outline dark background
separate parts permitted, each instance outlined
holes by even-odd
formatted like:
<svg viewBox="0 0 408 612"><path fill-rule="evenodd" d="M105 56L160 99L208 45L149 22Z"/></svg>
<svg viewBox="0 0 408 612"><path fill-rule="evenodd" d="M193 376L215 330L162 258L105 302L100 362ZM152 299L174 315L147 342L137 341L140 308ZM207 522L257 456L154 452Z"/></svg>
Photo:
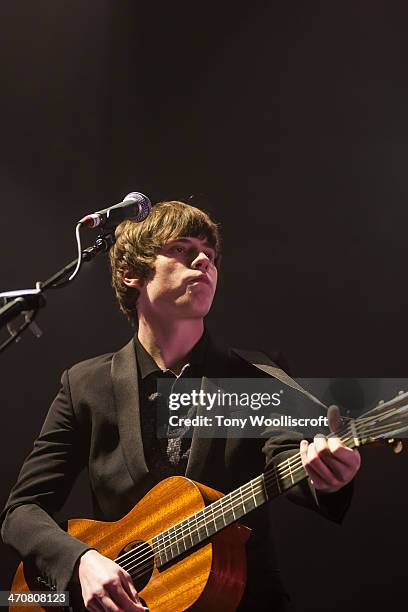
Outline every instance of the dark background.
<svg viewBox="0 0 408 612"><path fill-rule="evenodd" d="M154 200L194 196L192 202L209 211L222 226L225 252L219 291L207 324L219 340L249 348L283 350L297 376L407 376L406 347L408 183L406 173L408 144L407 7L403 2L176 2L109 0L2 0L0 12L1 83L0 110L1 142L1 290L29 287L75 257L74 222L85 214L119 201L128 191L141 190ZM382 448L365 451L352 508L341 529L281 499L271 507L281 548L282 569L299 611L384 610L397 601L406 609L406 457ZM74 285L49 295L48 306L37 319L45 334L38 342L30 333L1 356L2 443L1 492L3 504L58 387L60 371L81 359L120 348L133 333L116 306L110 286L105 258L86 265ZM82 484L76 488L65 513L81 517L89 506ZM9 588L17 557L3 546L1 551L3 588Z"/></svg>

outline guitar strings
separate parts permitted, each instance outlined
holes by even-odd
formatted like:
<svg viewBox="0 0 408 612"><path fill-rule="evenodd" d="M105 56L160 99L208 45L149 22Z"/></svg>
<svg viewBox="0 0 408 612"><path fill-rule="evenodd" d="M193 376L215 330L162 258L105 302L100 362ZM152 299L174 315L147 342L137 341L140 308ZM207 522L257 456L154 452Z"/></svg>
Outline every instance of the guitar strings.
<svg viewBox="0 0 408 612"><path fill-rule="evenodd" d="M300 455L297 456L293 455L293 456L281 463L288 463L287 468L283 468L279 467L279 478L285 478L292 473L295 473L299 462ZM188 517L178 524L166 531L170 531L170 529L176 529L171 534L167 534L163 539L161 543L164 543L166 537L171 540L173 537L178 535L177 531L183 531L184 527L181 523L187 521L193 517ZM361 429L362 424L366 422L378 420L378 416L374 415L372 415L365 417L359 417L356 422L356 430ZM230 498L230 505L234 492L235 496L240 495L240 492L245 485L239 489L224 496L217 501L223 500L226 501L229 496ZM134 552L143 545L139 545L127 553L120 556L117 560L119 560L124 557L128 557L128 561L132 557L134 557ZM379 406L382 410L382 416L386 416L395 412L395 408L392 408L387 411L383 411L385 406ZM334 432L328 435L328 437L341 437L341 430L338 432ZM202 518L206 519L204 512L208 510L208 514L210 514L209 506L195 514L203 513L204 515ZM346 436L342 441L343 443L353 439L353 436ZM258 477L249 482L247 486L251 485ZM347 432L349 428L347 426L342 432ZM374 432L380 433L378 427ZM268 477L267 470L264 474ZM296 458L295 462L292 460ZM370 433L372 434L374 430Z"/></svg>
<svg viewBox="0 0 408 612"><path fill-rule="evenodd" d="M277 484L277 479L273 478L271 479L269 474L269 478L265 479L265 483L258 477L240 489L237 495L237 491L234 497L238 497L239 502L244 505L248 499L252 499L254 495L259 493L264 487L264 485L267 481L276 480L273 484ZM156 554L150 554L150 547L149 550L144 553L140 558L142 561L128 568L129 573L134 569L139 566L142 571L134 576L141 575L147 571L149 567L151 567L150 561ZM178 542L184 540L185 536L183 534L182 538L176 539L166 546L161 548L162 551L172 547L175 543L178 547ZM191 538L192 534L200 529L205 523L205 521L197 525L198 529L191 531L191 528L189 534ZM233 495L228 501L231 508L226 510L229 511L234 510L232 503L233 501ZM251 484L251 491L245 491L245 493L249 492L249 496L247 496L245 500L243 495L245 488L248 489ZM300 466L292 470L293 475L294 474L304 467ZM217 516L212 509L211 511L212 516L210 520L215 520ZM257 481L258 479L257 486L258 486L257 490L253 490L253 483ZM176 533L171 533L170 541L173 537L179 535ZM205 509L207 510L206 515L209 516L210 514L209 510L210 506ZM226 502L228 500L224 499L228 496L224 496L224 497L219 499ZM207 518L203 512L203 519ZM181 525L181 532L185 528ZM280 492L280 488L278 485L278 492ZM146 558L146 552L148 553L148 558ZM299 464L298 458L297 456L297 464ZM304 475L306 475L306 473L303 469ZM349 436L349 440L353 438ZM146 559L142 559L143 555ZM142 545L137 548L139 548L144 545ZM218 518L220 515L218 513ZM224 502L224 506L226 505ZM135 550L134 548L132 552ZM377 430L378 432L378 427ZM136 557L137 559L137 554Z"/></svg>
<svg viewBox="0 0 408 612"><path fill-rule="evenodd" d="M196 521L193 527L200 527L204 525L204 522L196 523L200 519L205 519L207 515L213 514L213 512L210 505L202 509L190 517L188 517L179 523L162 533L166 533L173 529L172 533L167 533L160 543L161 546L166 540L166 538L171 540L181 532L184 530L185 526L181 524L196 516ZM300 455L294 455L281 463L288 464L286 468L280 466L278 469L280 478L285 478L292 473L295 474L297 470L297 466L301 464ZM228 502L231 506L235 496L235 498L241 500L241 492L246 488L253 487L253 483L259 480L260 476L258 476L238 489L224 496L215 501L226 506ZM268 485L271 479L277 481L276 475L270 470L265 471L264 476L266 476L266 482ZM144 545L140 545L130 551L122 555L115 560L117 562L124 557L128 557L128 561L136 549ZM156 538L162 534L157 534ZM176 541L172 541L171 545ZM296 458L295 463L293 460ZM200 513L202 516L198 516Z"/></svg>
<svg viewBox="0 0 408 612"><path fill-rule="evenodd" d="M269 474L265 472L266 477L263 483L258 477L245 485L238 490L229 495L229 497L225 496L220 498L222 515L224 514L222 505L225 507L228 503L230 507L227 511L234 511L233 503L238 500L241 504L245 504L245 501L252 499L254 495L259 493L266 483L270 488L271 482L275 485L277 485L278 492L280 492L280 488L275 474ZM214 520L220 516L220 514L216 515L211 505L200 511L202 515L200 518L200 523L198 523L198 516L196 520L195 530L190 529L188 535L191 535L198 531L201 527L205 525L205 519L211 515L210 520ZM185 535L177 540L179 533L185 533L185 527L179 524L173 527L177 530L172 533L167 535L169 541L165 547L161 546L160 552L167 550L173 546L186 537ZM287 463L291 462L292 465L289 470L284 468L283 470L279 468L279 477L286 476L291 473L294 474L303 469L300 460L300 455L294 456L284 462ZM145 543L126 553L121 557L127 557L126 561L135 561L138 556L139 549L149 544ZM139 556L143 563L148 560L146 558L146 553L148 554L150 559L156 555L150 554L150 547L149 550L145 551L144 555ZM131 571L141 563L138 563L128 568ZM348 440L353 440L353 436L347 436ZM338 432L331 437L339 437ZM256 481L257 489L255 490L253 485ZM245 500L244 494L249 493ZM127 566L121 566L126 569ZM376 431L380 431L378 427ZM296 461L292 461L295 457ZM249 491L249 486L252 489ZM343 440L344 443L347 440ZM184 519L184 521L189 519Z"/></svg>
<svg viewBox="0 0 408 612"><path fill-rule="evenodd" d="M158 551L152 553L149 546L149 549L136 560L139 561L129 567L121 563L121 567L126 570L130 574L132 578L137 578L150 571L151 567L151 560L156 557ZM187 536L182 536L170 543L160 549L160 552L166 551L183 540ZM205 524L203 520L198 526L189 532L190 538L194 533L198 533ZM264 486L260 485L258 489L254 489L254 495L258 494L262 491L264 491ZM246 499L240 497L240 499L243 503L253 498L252 492ZM225 510L228 511L234 511L234 508L231 502L231 508ZM218 516L214 516L215 519L220 517L225 513L221 512ZM136 569L136 572L132 571Z"/></svg>
<svg viewBox="0 0 408 612"><path fill-rule="evenodd" d="M150 554L148 558L146 558L146 554L144 560L128 568L127 570L133 578L138 577L150 571L151 569L151 564L150 562L153 557L155 557L155 554ZM164 550L170 548L175 544L182 540L185 536L183 538L179 538L179 540L176 540L170 544L170 546L165 547ZM264 484L261 479L257 484L261 485L257 492L258 493L264 488ZM251 490L249 497L246 497L246 500L252 498L254 493ZM140 570L136 573L132 575L132 571L137 568ZM244 503L243 495L240 503ZM278 492L280 492L280 487L278 487ZM303 470L305 475L307 473ZM303 469L303 465L301 468L299 469ZM262 503L267 500L263 500ZM193 531L189 533L195 533ZM150 553L150 547L148 551ZM224 499L223 497L219 499ZM254 479L254 481L256 480L258 479ZM292 472L295 473L295 471ZM232 506L231 502L230 503ZM181 551L184 552L186 551Z"/></svg>
<svg viewBox="0 0 408 612"><path fill-rule="evenodd" d="M206 523L206 519L215 520L224 515L224 506L227 512L232 511L235 516L233 503L237 502L245 507L245 501L254 500L254 496L265 490L266 485L270 490L273 485L280 493L279 479L286 478L302 471L307 476L302 464L300 453L282 462L288 466L275 468L274 472L266 472L232 493L217 500L219 504L215 511L212 507L216 502L196 513L196 522L193 530L189 529L186 535L185 525L180 524L173 527L173 532L165 535L156 552L164 552L176 544L178 549L178 542L185 541L185 537L190 536L191 541L193 534L198 532ZM150 560L156 556L148 544L144 543L119 557L116 562L125 557L123 560L126 564L119 563L124 568L134 577L140 576L151 567ZM339 437L344 443L354 439L353 434L341 438L341 432L336 432L327 437ZM377 416L363 419L366 421L379 420ZM149 549L140 555L140 548L149 546ZM137 568L142 571L134 575L130 573ZM378 433L386 427L383 426L374 430ZM356 430L361 429L360 423L356 423ZM127 563L137 561L138 562L128 567ZM181 522L188 521L190 517ZM256 489L253 487L256 482ZM217 515L218 510L222 511Z"/></svg>

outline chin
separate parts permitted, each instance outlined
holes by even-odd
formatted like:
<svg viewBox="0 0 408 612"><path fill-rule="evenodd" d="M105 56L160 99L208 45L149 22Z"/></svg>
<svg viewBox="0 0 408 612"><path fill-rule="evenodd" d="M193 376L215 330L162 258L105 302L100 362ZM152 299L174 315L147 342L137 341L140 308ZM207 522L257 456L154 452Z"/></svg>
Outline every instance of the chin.
<svg viewBox="0 0 408 612"><path fill-rule="evenodd" d="M197 314L197 316L202 318L206 316L210 310L212 305L212 302L208 303L202 303L198 305L197 303L196 308L192 308Z"/></svg>
<svg viewBox="0 0 408 612"><path fill-rule="evenodd" d="M179 313L182 318L201 319L207 315L211 308L211 304L205 304L207 305L199 304L189 304L184 307L179 309Z"/></svg>
<svg viewBox="0 0 408 612"><path fill-rule="evenodd" d="M199 310L195 310L191 311L187 314L187 318L194 319L201 319L205 317L208 313L210 309L203 309Z"/></svg>

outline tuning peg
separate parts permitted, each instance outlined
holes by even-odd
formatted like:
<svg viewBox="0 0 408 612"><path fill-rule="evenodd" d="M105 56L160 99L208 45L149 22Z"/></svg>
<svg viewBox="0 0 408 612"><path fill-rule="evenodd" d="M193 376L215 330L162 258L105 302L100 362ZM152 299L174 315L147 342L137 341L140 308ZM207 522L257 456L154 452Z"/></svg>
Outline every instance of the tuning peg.
<svg viewBox="0 0 408 612"><path fill-rule="evenodd" d="M394 438L390 438L388 441L389 444L392 444L393 450L393 451L395 454L399 454L403 449L403 444L401 440L395 440Z"/></svg>
<svg viewBox="0 0 408 612"><path fill-rule="evenodd" d="M393 452L396 454L398 454L402 452L404 447L402 441L400 440L398 440L393 447Z"/></svg>

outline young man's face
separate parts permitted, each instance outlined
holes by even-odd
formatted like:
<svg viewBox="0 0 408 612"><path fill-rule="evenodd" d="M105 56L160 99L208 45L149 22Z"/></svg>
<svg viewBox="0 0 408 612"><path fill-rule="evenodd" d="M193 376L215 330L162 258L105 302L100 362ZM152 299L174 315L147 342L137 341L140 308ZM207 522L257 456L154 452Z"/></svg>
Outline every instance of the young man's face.
<svg viewBox="0 0 408 612"><path fill-rule="evenodd" d="M214 263L215 255L214 249L210 246L205 238L187 237L182 237L165 244L158 253L154 266L155 270L152 278L144 282L140 289L140 294L138 300L138 308L139 316L143 311L162 316L179 319L194 318L202 318L207 314L211 306L217 285L217 269Z"/></svg>

